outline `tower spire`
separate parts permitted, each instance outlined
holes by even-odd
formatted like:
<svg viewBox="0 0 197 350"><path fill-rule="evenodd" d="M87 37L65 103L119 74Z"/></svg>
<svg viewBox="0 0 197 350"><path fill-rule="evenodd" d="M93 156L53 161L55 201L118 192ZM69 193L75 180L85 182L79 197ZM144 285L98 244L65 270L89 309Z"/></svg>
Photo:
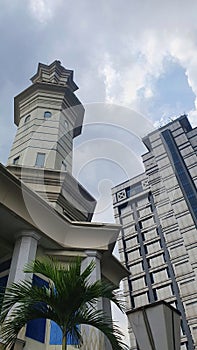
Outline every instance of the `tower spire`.
<svg viewBox="0 0 197 350"><path fill-rule="evenodd" d="M72 92L77 91L78 87L73 80L73 71L64 68L59 60L56 60L49 65L48 65L41 63L38 64L38 68L37 72L30 80L34 83L43 83L56 84L60 86L67 86Z"/></svg>

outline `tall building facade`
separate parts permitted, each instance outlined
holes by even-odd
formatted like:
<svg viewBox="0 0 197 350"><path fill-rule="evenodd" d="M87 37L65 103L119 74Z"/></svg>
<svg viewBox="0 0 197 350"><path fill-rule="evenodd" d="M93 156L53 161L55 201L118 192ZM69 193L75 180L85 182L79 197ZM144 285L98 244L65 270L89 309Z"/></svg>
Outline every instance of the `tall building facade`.
<svg viewBox="0 0 197 350"><path fill-rule="evenodd" d="M181 312L181 350L193 350L197 348L197 211L197 128L192 128L186 116L184 114L172 122L147 135L143 140L148 150L142 157L145 169L144 173L113 188L113 199L116 222L122 224L122 230L118 240L121 260L130 271L131 275L123 281L128 310L151 303L158 300L165 300ZM132 350L137 349L137 347L132 329L129 329Z"/></svg>

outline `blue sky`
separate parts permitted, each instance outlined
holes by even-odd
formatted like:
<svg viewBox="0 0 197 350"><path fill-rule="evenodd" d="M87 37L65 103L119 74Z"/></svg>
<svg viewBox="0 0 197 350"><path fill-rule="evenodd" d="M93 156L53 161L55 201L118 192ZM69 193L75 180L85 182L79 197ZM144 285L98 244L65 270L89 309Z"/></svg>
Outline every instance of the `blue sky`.
<svg viewBox="0 0 197 350"><path fill-rule="evenodd" d="M195 108L195 104L194 103L195 99L195 95L192 90L188 83L187 77L185 73L185 69L179 65L179 63L167 60L165 67L164 73L155 81L155 89L154 87L155 94L152 102L152 106L149 107L149 114L153 116L155 120L162 115L166 117L166 119L170 117L175 117L181 114L187 113Z"/></svg>
<svg viewBox="0 0 197 350"><path fill-rule="evenodd" d="M168 0L164 1L152 0L82 0L1 0L0 25L0 74L1 78L0 93L0 161L5 165L16 130L13 121L13 97L19 93L30 84L29 78L36 72L39 61L48 64L57 58L65 67L74 70L76 82L80 89L77 94L86 109L83 134L75 141L74 164L74 174L98 199L97 213L94 219L98 221L113 221L110 191L111 187L143 171L140 155L146 151L140 138L157 125L167 122L172 117L187 113L193 126L197 126L197 23L196 19L197 5L196 0Z"/></svg>

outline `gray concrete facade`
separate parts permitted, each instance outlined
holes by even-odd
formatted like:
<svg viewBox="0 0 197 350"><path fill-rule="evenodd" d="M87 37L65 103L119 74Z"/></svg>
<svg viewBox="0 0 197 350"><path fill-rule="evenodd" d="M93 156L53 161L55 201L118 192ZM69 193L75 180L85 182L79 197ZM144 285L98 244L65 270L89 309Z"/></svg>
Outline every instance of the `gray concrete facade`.
<svg viewBox="0 0 197 350"><path fill-rule="evenodd" d="M197 221L197 128L192 129L187 118L184 114L172 122L146 136L143 141L149 151L142 156L145 169L144 173L120 185L116 186L113 190L114 210L116 222L122 224L122 231L119 237L119 248L121 260L130 271L132 275L124 281L125 293L128 310L160 300L165 300L180 311L182 320L181 335L181 350L192 350L197 349L197 234L196 226ZM137 349L133 331L129 329L132 350Z"/></svg>

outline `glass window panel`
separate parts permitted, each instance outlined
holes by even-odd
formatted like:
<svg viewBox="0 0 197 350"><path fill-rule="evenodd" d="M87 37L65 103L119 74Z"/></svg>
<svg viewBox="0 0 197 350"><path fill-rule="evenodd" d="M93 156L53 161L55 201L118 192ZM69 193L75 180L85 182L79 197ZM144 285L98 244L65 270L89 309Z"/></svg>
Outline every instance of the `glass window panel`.
<svg viewBox="0 0 197 350"><path fill-rule="evenodd" d="M35 166L40 167L44 167L45 157L45 153L37 153L36 161Z"/></svg>
<svg viewBox="0 0 197 350"><path fill-rule="evenodd" d="M44 118L51 118L52 114L50 111L45 111L44 114Z"/></svg>

